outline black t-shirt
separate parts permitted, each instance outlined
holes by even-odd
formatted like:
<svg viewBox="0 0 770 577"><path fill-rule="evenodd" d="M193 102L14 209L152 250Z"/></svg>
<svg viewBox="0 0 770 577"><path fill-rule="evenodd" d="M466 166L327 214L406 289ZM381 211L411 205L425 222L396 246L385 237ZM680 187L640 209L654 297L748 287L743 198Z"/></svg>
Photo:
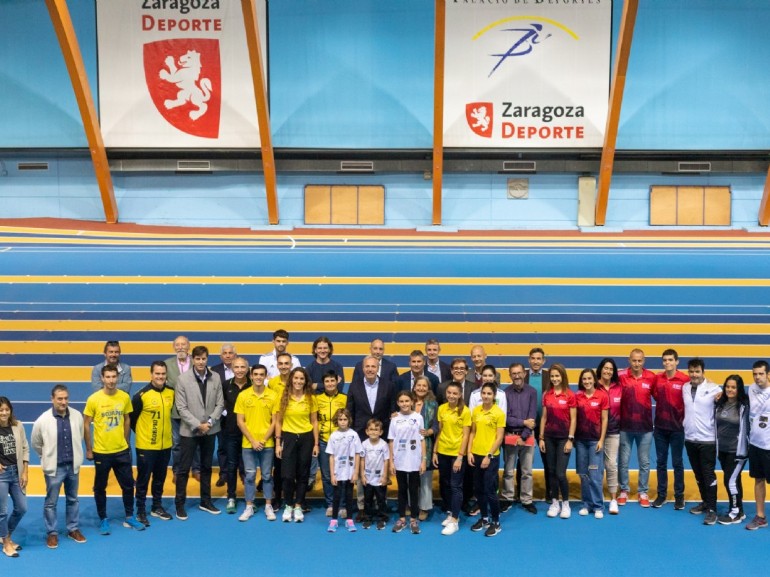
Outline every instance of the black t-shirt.
<svg viewBox="0 0 770 577"><path fill-rule="evenodd" d="M5 467L15 465L17 466L16 445L12 427L9 426L5 427L0 427L0 463Z"/></svg>

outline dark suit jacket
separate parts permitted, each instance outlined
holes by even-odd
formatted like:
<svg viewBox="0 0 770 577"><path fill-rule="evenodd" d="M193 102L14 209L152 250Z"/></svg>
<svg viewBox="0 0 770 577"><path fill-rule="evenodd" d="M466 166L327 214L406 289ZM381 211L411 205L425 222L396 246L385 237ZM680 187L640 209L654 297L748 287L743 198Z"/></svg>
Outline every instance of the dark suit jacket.
<svg viewBox="0 0 770 577"><path fill-rule="evenodd" d="M225 375L225 367L224 363L220 363L211 367L210 370L220 376L220 382L223 384L228 380Z"/></svg>
<svg viewBox="0 0 770 577"><path fill-rule="evenodd" d="M381 364L380 376L380 380L384 379L392 383L396 383L399 377L397 366L393 362L388 359L383 357ZM351 384L356 383L363 383L364 376L362 367L363 363L361 359L355 366Z"/></svg>
<svg viewBox="0 0 770 577"><path fill-rule="evenodd" d="M402 390L412 391L411 369L399 376L396 385L396 391L398 392ZM429 380L431 385L431 389L434 394L436 394L440 383L436 376L424 370L424 374Z"/></svg>
<svg viewBox="0 0 770 577"><path fill-rule="evenodd" d="M383 439L387 439L387 434L392 413L396 412L396 395L395 384L380 377L374 411L371 410L363 381L351 383L347 395L347 409L351 412L352 422L351 428L357 432L362 441L367 438L365 431L368 420L372 418L378 418L383 424Z"/></svg>
<svg viewBox="0 0 770 577"><path fill-rule="evenodd" d="M448 381L452 379L452 374L450 365L439 359L439 365L440 375L439 382ZM426 365L425 370L427 374L428 370L427 357L426 360Z"/></svg>
<svg viewBox="0 0 770 577"><path fill-rule="evenodd" d="M448 386L452 381L451 379L441 383L438 388L436 394L438 405L445 403L446 401L445 393ZM464 401L466 405L469 403L470 395L477 387L474 381L466 379L464 387Z"/></svg>

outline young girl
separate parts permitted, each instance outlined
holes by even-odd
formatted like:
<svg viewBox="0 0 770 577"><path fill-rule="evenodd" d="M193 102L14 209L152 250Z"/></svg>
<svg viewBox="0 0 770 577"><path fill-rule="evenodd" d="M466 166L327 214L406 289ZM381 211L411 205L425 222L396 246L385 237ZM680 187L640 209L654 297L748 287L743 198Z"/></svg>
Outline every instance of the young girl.
<svg viewBox="0 0 770 577"><path fill-rule="evenodd" d="M441 532L444 535L452 535L459 530L459 514L462 502L463 482L465 471L465 461L471 425L471 415L469 409L464 405L461 386L455 383L451 383L447 386L445 394L447 402L439 406L437 419L438 423L438 430L432 456L433 463L439 472L439 487L441 497L448 514L447 518L442 522L443 528Z"/></svg>
<svg viewBox="0 0 770 577"><path fill-rule="evenodd" d="M397 403L399 411L391 420L388 436L391 456L391 474L396 476L398 488L398 508L399 518L392 530L397 533L403 530L406 525L405 513L408 503L412 515L410 526L412 534L420 534L419 520L413 516L417 509L420 475L426 470L427 458L424 437L420 434L420 430L424 429L424 422L421 415L413 411L414 399L413 394L409 391L400 391L397 396Z"/></svg>
<svg viewBox="0 0 770 577"><path fill-rule="evenodd" d="M299 367L291 370L288 381L281 398L275 429L276 456L283 460L281 468L285 501L286 505L282 517L283 522L292 522L301 522L305 519L302 507L308 485L311 457L319 454L319 430L317 416L318 409L316 397L312 390L312 384L305 369Z"/></svg>
<svg viewBox="0 0 770 577"><path fill-rule="evenodd" d="M329 435L326 452L329 456L329 463L331 482L333 486L332 517L328 528L328 532L336 532L338 525L337 517L339 513L340 501L344 493L346 508L346 529L350 532L355 532L356 528L352 516L352 504L353 486L357 482L360 465L360 460L363 450L358 434L349 428L351 420L351 415L347 408L340 408L336 412L332 420L337 429Z"/></svg>
<svg viewBox="0 0 770 577"><path fill-rule="evenodd" d="M12 404L8 398L0 396L0 512L0 535L3 545L3 553L9 557L18 557L21 547L12 541L12 533L15 529L27 510L25 490L28 478L29 449L23 426L14 416ZM7 503L9 495L13 501L13 511L9 517Z"/></svg>
<svg viewBox="0 0 770 577"><path fill-rule="evenodd" d="M414 378L413 390L415 401L414 410L422 416L426 428L419 432L425 438L426 451L425 456L431 455L433 450L434 437L437 427L436 418L438 407L429 379L424 375ZM432 461L428 460L426 471L420 476L419 501L419 521L425 521L433 508L433 468Z"/></svg>
<svg viewBox="0 0 770 577"><path fill-rule="evenodd" d="M543 411L540 426L540 449L548 460L551 478L550 487L551 494L545 497L552 502L547 513L548 517L560 516L564 520L571 516L569 501L569 485L566 472L573 445L576 426L576 401L574 393L570 390L566 369L560 364L553 364L549 370L550 387L543 397Z"/></svg>
<svg viewBox="0 0 770 577"><path fill-rule="evenodd" d="M495 405L496 387L493 383L483 383L480 390L482 403L473 410L471 418L472 423L468 441L471 449L468 453L468 465L474 468L474 488L481 515L480 519L471 527L472 531L485 530L485 536L493 537L501 531L499 520L500 509L497 494L500 448L503 440L506 416L499 406Z"/></svg>
<svg viewBox="0 0 770 577"><path fill-rule="evenodd" d="M367 422L366 429L367 439L363 441L362 445L364 453L361 469L361 480L364 487L364 493L365 513L363 523L364 530L370 528L375 517L377 517L376 525L378 530L385 529L387 521L386 495L390 457L390 451L387 443L381 439L383 428L382 422L377 419L371 419Z"/></svg>
<svg viewBox="0 0 770 577"><path fill-rule="evenodd" d="M717 448L720 465L723 471L723 481L730 499L730 510L716 519L721 524L738 524L746 518L743 508L741 474L747 460L749 420L749 401L742 378L738 374L728 375L723 386L723 394L716 403L715 414L717 433Z"/></svg>
<svg viewBox="0 0 770 577"><path fill-rule="evenodd" d="M577 472L581 479L581 494L583 505L579 512L582 517L592 512L597 519L603 518L603 466L604 462L603 447L608 422L609 398L603 390L596 387L597 382L596 375L592 369L586 368L581 373L579 379L579 391L576 396L576 426L575 439Z"/></svg>

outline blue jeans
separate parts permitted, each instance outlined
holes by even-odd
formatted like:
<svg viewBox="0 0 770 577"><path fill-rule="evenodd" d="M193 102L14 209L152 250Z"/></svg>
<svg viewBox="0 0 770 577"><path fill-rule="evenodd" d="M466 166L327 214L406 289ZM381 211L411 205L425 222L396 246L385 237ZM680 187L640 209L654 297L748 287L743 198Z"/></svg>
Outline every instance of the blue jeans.
<svg viewBox="0 0 770 577"><path fill-rule="evenodd" d="M259 467L262 479L262 483L263 495L266 500L272 500L273 496L273 484L272 471L274 459L274 448L270 447L257 451L251 448L242 448L242 457L245 470L245 479L244 483L245 493L245 499L247 503L253 503L256 495L256 469Z"/></svg>
<svg viewBox="0 0 770 577"><path fill-rule="evenodd" d="M333 496L333 486L331 482L330 460L329 459L330 455L326 453L327 441L320 441L319 445L318 464L321 471L322 484L325 502L327 508L332 506Z"/></svg>
<svg viewBox="0 0 770 577"><path fill-rule="evenodd" d="M0 475L0 539L9 536L15 529L27 510L27 505L26 496L22 490L19 483L18 467L14 464L5 468ZM13 502L13 512L8 516L8 500L9 494Z"/></svg>
<svg viewBox="0 0 770 577"><path fill-rule="evenodd" d="M619 479L620 489L627 492L630 490L629 483L629 462L633 443L636 442L637 446L637 456L639 465L638 486L638 493L648 493L648 487L650 467L650 452L653 436L653 432L627 432L621 431L620 436L619 463Z"/></svg>
<svg viewBox="0 0 770 577"><path fill-rule="evenodd" d="M57 504L61 486L64 485L66 504L66 528L69 533L79 528L79 502L78 498L79 480L79 474L75 473L71 463L57 466L56 474L52 476L45 475L46 489L46 495L44 505L44 520L47 534L57 533Z"/></svg>
<svg viewBox="0 0 770 577"><path fill-rule="evenodd" d="M585 507L591 512L603 510L603 489L604 455L603 451L596 452L597 440L577 440L575 445L576 451L576 470L581 479L581 497Z"/></svg>
<svg viewBox="0 0 770 577"><path fill-rule="evenodd" d="M671 457L674 473L674 493L675 497L683 496L685 487L684 478L683 449L684 450L684 431L665 431L656 429L653 435L655 443L657 463L657 497L667 497L668 475L667 465L669 448L671 453Z"/></svg>

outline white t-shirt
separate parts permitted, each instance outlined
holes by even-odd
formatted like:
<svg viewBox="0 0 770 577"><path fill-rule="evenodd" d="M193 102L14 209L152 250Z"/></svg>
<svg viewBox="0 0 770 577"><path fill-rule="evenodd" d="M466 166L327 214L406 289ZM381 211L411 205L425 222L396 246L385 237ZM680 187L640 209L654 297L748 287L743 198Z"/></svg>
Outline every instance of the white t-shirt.
<svg viewBox="0 0 770 577"><path fill-rule="evenodd" d="M375 446L368 438L363 441L362 446L364 453L364 465L367 484L374 486L380 486L385 484L388 476L388 472L385 468L385 461L390 459L390 454L387 442L381 438Z"/></svg>
<svg viewBox="0 0 770 577"><path fill-rule="evenodd" d="M756 385L747 387L750 404L750 427L749 440L750 444L758 448L766 450L770 450L770 386L763 389Z"/></svg>
<svg viewBox="0 0 770 577"><path fill-rule="evenodd" d="M327 443L326 453L334 457L334 470L337 481L347 481L351 480L354 470L355 460L356 455L363 456L363 449L358 434L350 428L344 432L337 430L332 432Z"/></svg>
<svg viewBox="0 0 770 577"><path fill-rule="evenodd" d="M499 406L503 413L507 415L507 399L505 393L502 389L498 388L496 392L495 401L495 405ZM481 397L481 389L474 389L469 398L468 407L472 414L474 408L482 404Z"/></svg>
<svg viewBox="0 0 770 577"><path fill-rule="evenodd" d="M389 441L393 441L393 460L395 469L399 471L412 472L419 471L423 459L421 442L423 438L419 431L424 428L424 421L422 416L418 413L413 412L407 415L399 413L391 420L388 436Z"/></svg>

